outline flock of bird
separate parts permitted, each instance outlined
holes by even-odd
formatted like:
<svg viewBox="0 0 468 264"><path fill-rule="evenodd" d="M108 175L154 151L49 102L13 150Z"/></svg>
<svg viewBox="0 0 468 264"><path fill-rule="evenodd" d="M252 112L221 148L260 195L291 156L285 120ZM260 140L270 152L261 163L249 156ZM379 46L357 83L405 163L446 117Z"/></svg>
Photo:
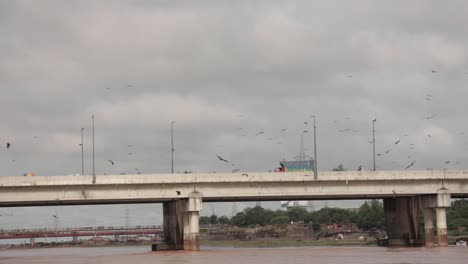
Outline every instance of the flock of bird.
<svg viewBox="0 0 468 264"><path fill-rule="evenodd" d="M289 128L280 128L279 131L279 135L266 137L265 131L261 130L254 132L255 137L264 137L267 141L271 141L277 144L282 144L285 137L284 134ZM343 134L352 133L359 133L360 130L348 127L342 127L337 129L338 132ZM216 154L216 157L218 161L225 163L231 166L236 166L235 163L231 162L220 155ZM432 113L421 118L424 120L430 120L437 119L440 113ZM382 158L385 156L390 155L392 148L388 147L385 151L381 153L377 153L378 157ZM434 99L432 94L426 93L424 97L424 101L430 102ZM302 133L306 133L310 131L306 129L310 122L307 120L303 121L304 129L302 129ZM414 166L417 160L410 161L403 169L408 169ZM240 136L245 137L248 135L247 131L243 128L236 129L242 132ZM112 159L108 159L109 165L114 167L117 163ZM395 145L399 145L402 139L396 139L393 143L394 147L398 147ZM6 149L12 149L12 142L6 142ZM409 150L415 150L415 143L409 143ZM432 135L428 133L424 135L428 138L426 139L431 139ZM448 160L446 161L442 161L443 164L449 164L453 161ZM124 86L129 89L134 86L130 84ZM352 117L344 117L344 120L352 120ZM232 172L238 172L241 170L238 168L232 170ZM434 74L438 73L437 69L430 71ZM333 124L337 125L339 122L339 120L334 120ZM132 156L133 152L129 151L127 156ZM460 135L464 135L464 131L462 131L457 133ZM111 89L110 87L106 87L105 90L110 91ZM353 75L348 75L347 78L353 78ZM137 167L135 170L140 174L140 171ZM362 165L360 165L358 170L362 169ZM410 152L408 159L412 157ZM244 115L239 115L240 118L244 117ZM129 148L133 147L133 145L128 145ZM454 164L458 164L461 162L458 161ZM374 143L371 139L369 143ZM404 134L403 136L408 136L408 134ZM36 135L34 138L38 138ZM465 148L467 145L465 142ZM376 121L375 119L372 121Z"/></svg>

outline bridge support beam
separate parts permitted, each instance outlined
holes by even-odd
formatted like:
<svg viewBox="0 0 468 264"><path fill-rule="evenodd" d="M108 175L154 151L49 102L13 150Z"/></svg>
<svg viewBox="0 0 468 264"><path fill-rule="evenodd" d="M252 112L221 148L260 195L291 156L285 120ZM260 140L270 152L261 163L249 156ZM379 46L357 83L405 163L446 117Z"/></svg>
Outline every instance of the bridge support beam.
<svg viewBox="0 0 468 264"><path fill-rule="evenodd" d="M446 208L451 206L451 196L447 189L446 188L442 188L438 190L437 197L436 219L437 223L437 232L438 242L439 246L445 247L448 246L447 222L446 219Z"/></svg>
<svg viewBox="0 0 468 264"><path fill-rule="evenodd" d="M434 212L433 208L423 208L424 215L424 219L425 239L425 245L429 247L433 247L435 245L434 226L433 220L434 216Z"/></svg>
<svg viewBox="0 0 468 264"><path fill-rule="evenodd" d="M202 208L202 197L200 193L195 192L189 195L189 199L184 199L175 201L163 202L163 220L165 241L167 246L164 250L180 250L199 251L199 213Z"/></svg>
<svg viewBox="0 0 468 264"><path fill-rule="evenodd" d="M384 212L387 225L388 245L393 246L400 246L419 245L423 244L422 236L421 236L419 228L419 197L397 197L395 198L390 198L384 199Z"/></svg>
<svg viewBox="0 0 468 264"><path fill-rule="evenodd" d="M199 251L199 213L202 208L202 197L200 193L196 192L190 194L189 199L181 200L178 203L178 210L182 220L183 226L182 235L183 233L183 249L191 251Z"/></svg>
<svg viewBox="0 0 468 264"><path fill-rule="evenodd" d="M167 246L167 250L182 250L183 248L182 238L180 230L177 212L177 201L170 201L166 202L163 202L163 228L164 240Z"/></svg>

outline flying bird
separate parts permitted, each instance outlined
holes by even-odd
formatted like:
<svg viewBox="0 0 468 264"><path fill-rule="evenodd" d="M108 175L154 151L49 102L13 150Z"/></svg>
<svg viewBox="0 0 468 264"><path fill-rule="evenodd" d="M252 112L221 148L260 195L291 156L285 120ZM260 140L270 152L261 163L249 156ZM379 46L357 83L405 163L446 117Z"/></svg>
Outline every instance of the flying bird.
<svg viewBox="0 0 468 264"><path fill-rule="evenodd" d="M346 76L349 78L350 78L354 77L351 75Z"/></svg>
<svg viewBox="0 0 468 264"><path fill-rule="evenodd" d="M54 214L55 215L51 215L55 218L58 218L58 216Z"/></svg>
<svg viewBox="0 0 468 264"><path fill-rule="evenodd" d="M283 132L287 130L288 129L281 129L281 132Z"/></svg>
<svg viewBox="0 0 468 264"><path fill-rule="evenodd" d="M427 116L422 119L425 119L427 120L435 118L437 115L438 114L432 114L429 116Z"/></svg>
<svg viewBox="0 0 468 264"><path fill-rule="evenodd" d="M8 143L7 141L6 148L9 149L11 145L9 142Z"/></svg>
<svg viewBox="0 0 468 264"><path fill-rule="evenodd" d="M261 134L265 134L263 133L265 132L261 131L257 133L256 136L260 135Z"/></svg>
<svg viewBox="0 0 468 264"><path fill-rule="evenodd" d="M433 73L437 73L437 71L435 70L430 71Z"/></svg>
<svg viewBox="0 0 468 264"><path fill-rule="evenodd" d="M229 162L229 161L223 158L218 155L216 155L217 157L220 161Z"/></svg>
<svg viewBox="0 0 468 264"><path fill-rule="evenodd" d="M412 162L406 167L404 168L407 169L413 166L415 162L414 160L413 162Z"/></svg>
<svg viewBox="0 0 468 264"><path fill-rule="evenodd" d="M392 150L390 149L386 151L385 154L387 154Z"/></svg>
<svg viewBox="0 0 468 264"><path fill-rule="evenodd" d="M232 170L232 173L240 172L238 171L241 169L236 169Z"/></svg>
<svg viewBox="0 0 468 264"><path fill-rule="evenodd" d="M446 161L443 163L448 164L452 161Z"/></svg>
<svg viewBox="0 0 468 264"><path fill-rule="evenodd" d="M110 160L108 160L111 164L112 165L116 164L113 162L115 161Z"/></svg>
<svg viewBox="0 0 468 264"><path fill-rule="evenodd" d="M398 144L400 141L401 140L397 140L394 144Z"/></svg>
<svg viewBox="0 0 468 264"><path fill-rule="evenodd" d="M426 134L427 137L431 138L431 135L430 134Z"/></svg>
<svg viewBox="0 0 468 264"><path fill-rule="evenodd" d="M304 120L304 124L307 125L309 123L305 121Z"/></svg>
<svg viewBox="0 0 468 264"><path fill-rule="evenodd" d="M383 154L380 153L378 154L377 155L377 156L381 156Z"/></svg>

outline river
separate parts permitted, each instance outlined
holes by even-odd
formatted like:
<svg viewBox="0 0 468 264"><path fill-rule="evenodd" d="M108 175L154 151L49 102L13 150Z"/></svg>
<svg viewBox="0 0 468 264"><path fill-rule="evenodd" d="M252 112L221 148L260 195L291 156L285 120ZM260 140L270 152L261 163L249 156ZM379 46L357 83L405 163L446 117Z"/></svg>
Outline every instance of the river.
<svg viewBox="0 0 468 264"><path fill-rule="evenodd" d="M154 263L177 264L183 263L198 264L282 264L289 263L300 264L304 263L325 264L348 264L353 263L368 264L418 264L422 263L451 264L468 263L468 248L452 246L447 248L426 248L422 247L404 248L360 247L319 247L248 249L228 248L203 248L198 252L171 251L165 252L150 252L148 245L140 247L111 247L89 248L54 248L32 249L14 249L0 250L0 264L7 264L46 263L51 264L58 263L76 264L80 263L93 264L111 263L116 264L139 264Z"/></svg>

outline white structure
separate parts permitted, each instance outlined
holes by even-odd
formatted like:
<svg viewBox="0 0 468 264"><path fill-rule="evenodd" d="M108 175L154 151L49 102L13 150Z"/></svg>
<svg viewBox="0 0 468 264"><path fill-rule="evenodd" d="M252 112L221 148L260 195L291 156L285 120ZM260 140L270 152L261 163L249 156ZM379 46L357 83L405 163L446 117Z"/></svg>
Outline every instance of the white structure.
<svg viewBox="0 0 468 264"><path fill-rule="evenodd" d="M75 204L143 203L150 202L163 202L166 233L177 248L198 250L198 216L203 201L235 201L353 199L383 198L391 237L398 240L405 236L405 243L416 243L421 237L413 230L418 221L420 203L425 208L426 224L426 240L431 231L433 208L437 208L438 234L445 237L439 237L439 245L445 245L446 237L445 208L450 206L450 197L468 197L468 171L346 171L342 172L320 172L318 179L314 180L313 172L268 173L188 174L105 175L97 175L95 184L92 176L46 176L24 177L0 177L0 206L68 205Z"/></svg>

